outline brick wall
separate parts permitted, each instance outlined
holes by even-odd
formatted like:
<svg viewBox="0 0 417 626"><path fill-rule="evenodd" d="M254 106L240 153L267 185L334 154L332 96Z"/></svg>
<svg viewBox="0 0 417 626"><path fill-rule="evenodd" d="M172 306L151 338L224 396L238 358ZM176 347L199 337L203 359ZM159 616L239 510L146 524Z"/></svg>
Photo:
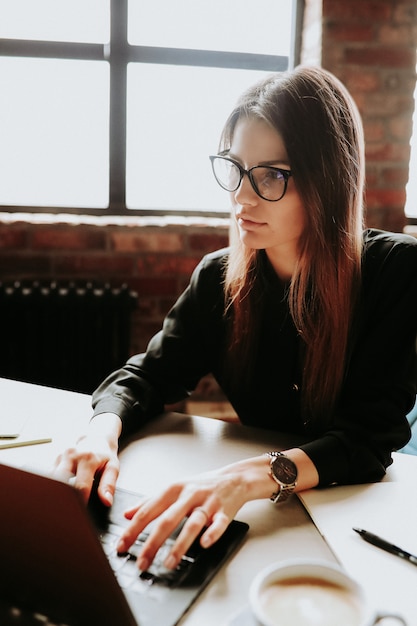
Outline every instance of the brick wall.
<svg viewBox="0 0 417 626"><path fill-rule="evenodd" d="M203 254L227 244L228 232L227 220L131 218L127 220L98 218L7 215L0 215L0 279L49 278L105 280L116 286L124 281L139 293L139 309L134 313L131 353L143 350L152 334L159 328L164 315L187 283L191 272ZM344 81L356 99L364 119L367 147L367 225L399 231L403 230L405 187L408 176L409 143L413 108L417 38L417 3L413 0L351 0L344 2L333 0L307 0L303 62L321 63Z"/></svg>
<svg viewBox="0 0 417 626"><path fill-rule="evenodd" d="M337 75L347 86L359 107L364 122L367 166L367 225L397 231L402 231L405 225L404 207L406 195L405 189L409 174L408 170L414 101L417 37L417 2L413 0L351 0L344 2L333 0L322 0L322 65Z"/></svg>
<svg viewBox="0 0 417 626"><path fill-rule="evenodd" d="M144 350L150 337L159 329L164 315L187 284L192 271L204 253L226 246L228 242L228 221L219 219L205 220L204 225L197 219L176 218L176 223L168 222L163 218L131 218L120 225L120 220L102 220L64 216L55 224L46 216L28 216L20 221L14 215L4 216L0 217L0 279L4 281L28 279L75 280L94 280L107 282L114 286L126 283L138 293L138 307L133 316L131 354Z"/></svg>

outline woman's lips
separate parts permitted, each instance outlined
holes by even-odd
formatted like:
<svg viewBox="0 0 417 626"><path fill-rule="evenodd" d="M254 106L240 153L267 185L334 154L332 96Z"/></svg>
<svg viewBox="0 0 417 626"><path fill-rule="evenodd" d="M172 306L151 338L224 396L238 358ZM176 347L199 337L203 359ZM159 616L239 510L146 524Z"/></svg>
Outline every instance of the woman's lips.
<svg viewBox="0 0 417 626"><path fill-rule="evenodd" d="M237 219L238 225L242 228L246 230L256 230L265 225L265 223L253 221L253 220L240 216Z"/></svg>

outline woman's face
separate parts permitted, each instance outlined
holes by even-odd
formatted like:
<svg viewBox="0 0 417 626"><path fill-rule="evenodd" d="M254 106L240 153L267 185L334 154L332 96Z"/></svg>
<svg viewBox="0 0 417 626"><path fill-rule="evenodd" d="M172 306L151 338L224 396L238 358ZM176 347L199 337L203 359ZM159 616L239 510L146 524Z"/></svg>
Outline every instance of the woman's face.
<svg viewBox="0 0 417 626"><path fill-rule="evenodd" d="M247 175L244 175L240 185L235 192L231 192L232 205L242 243L253 249L265 249L273 265L287 266L289 277L298 255L298 244L306 225L306 213L300 197L295 187L294 180L290 177L285 195L278 202L271 202L263 199L255 192ZM236 125L230 150L228 156L239 163L247 170L258 165L267 165L290 170L291 166L281 135L264 121L252 118L242 118Z"/></svg>

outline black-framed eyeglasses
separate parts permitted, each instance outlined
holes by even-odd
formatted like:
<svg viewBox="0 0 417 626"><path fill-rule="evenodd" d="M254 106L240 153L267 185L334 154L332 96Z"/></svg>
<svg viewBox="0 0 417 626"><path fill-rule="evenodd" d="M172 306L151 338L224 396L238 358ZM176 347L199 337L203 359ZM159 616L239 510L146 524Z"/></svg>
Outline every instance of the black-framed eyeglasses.
<svg viewBox="0 0 417 626"><path fill-rule="evenodd" d="M245 174L247 174L253 188L259 197L265 200L273 202L279 201L285 194L287 189L288 181L292 173L291 171L275 167L258 165L246 170L237 162L227 156L219 155L209 156L211 162L214 175L219 185L226 191L233 192L238 189Z"/></svg>

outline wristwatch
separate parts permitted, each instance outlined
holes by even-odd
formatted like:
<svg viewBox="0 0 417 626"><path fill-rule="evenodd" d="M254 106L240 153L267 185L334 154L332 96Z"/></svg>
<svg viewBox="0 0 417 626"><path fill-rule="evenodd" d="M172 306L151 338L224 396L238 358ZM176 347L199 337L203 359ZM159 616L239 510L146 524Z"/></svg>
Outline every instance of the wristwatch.
<svg viewBox="0 0 417 626"><path fill-rule="evenodd" d="M298 473L296 464L291 459L281 452L268 452L267 454L270 460L270 472L269 474L274 481L279 485L279 489L271 495L270 500L275 503L281 502L285 502L293 492L296 486L296 481Z"/></svg>

